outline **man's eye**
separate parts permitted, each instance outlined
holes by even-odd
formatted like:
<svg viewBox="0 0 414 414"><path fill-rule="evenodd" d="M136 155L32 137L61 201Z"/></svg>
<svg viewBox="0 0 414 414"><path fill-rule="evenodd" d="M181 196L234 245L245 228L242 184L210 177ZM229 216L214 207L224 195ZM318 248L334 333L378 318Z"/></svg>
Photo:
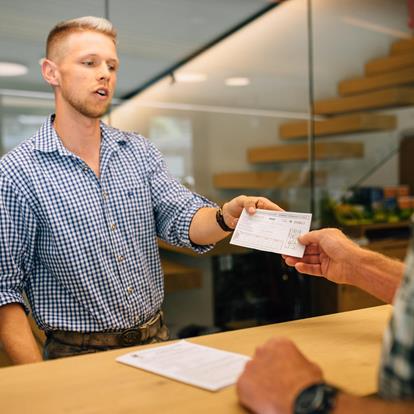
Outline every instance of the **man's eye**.
<svg viewBox="0 0 414 414"><path fill-rule="evenodd" d="M117 70L117 66L115 65L108 64L108 69L111 71L115 71Z"/></svg>
<svg viewBox="0 0 414 414"><path fill-rule="evenodd" d="M92 61L85 61L82 63L86 66L93 66L94 62Z"/></svg>

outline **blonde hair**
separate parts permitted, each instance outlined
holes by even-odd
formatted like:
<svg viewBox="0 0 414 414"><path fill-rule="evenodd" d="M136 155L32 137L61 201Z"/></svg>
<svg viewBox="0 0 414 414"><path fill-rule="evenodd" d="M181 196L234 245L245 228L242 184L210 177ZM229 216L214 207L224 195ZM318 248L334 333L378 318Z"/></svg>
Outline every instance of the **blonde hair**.
<svg viewBox="0 0 414 414"><path fill-rule="evenodd" d="M63 21L55 25L48 35L46 45L46 57L50 58L54 47L56 44L68 35L74 32L85 31L95 31L109 36L114 42L116 44L117 33L111 22L104 18L92 16L86 16Z"/></svg>

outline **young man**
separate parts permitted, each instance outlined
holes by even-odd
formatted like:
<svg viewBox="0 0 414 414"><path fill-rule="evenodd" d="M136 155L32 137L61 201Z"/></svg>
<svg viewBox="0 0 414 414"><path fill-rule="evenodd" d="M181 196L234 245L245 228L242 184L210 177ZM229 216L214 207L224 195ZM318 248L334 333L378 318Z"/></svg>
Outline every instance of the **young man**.
<svg viewBox="0 0 414 414"><path fill-rule="evenodd" d="M244 207L253 215L256 208L281 209L265 198L240 196L223 205L222 209L200 196L189 191L170 176L157 149L141 136L120 131L101 123L99 119L108 110L115 88L119 62L116 49L116 32L107 20L94 17L86 17L63 22L54 27L48 36L46 57L42 64L42 76L53 87L55 98L55 111L36 134L3 158L0 163L0 340L11 359L16 364L42 360L26 318L23 291L27 295L35 321L46 333L45 358L52 358L168 339L160 308L163 300L163 276L157 244L157 236L175 245L190 247L202 254L232 231Z"/></svg>
<svg viewBox="0 0 414 414"><path fill-rule="evenodd" d="M302 273L324 277L336 283L355 285L388 303L394 303L394 313L384 338L383 350L379 381L379 394L381 398L363 398L348 394L324 383L322 370L306 358L290 340L283 338L274 338L258 349L254 357L247 365L238 382L238 392L241 403L256 413L334 414L390 414L406 414L414 412L414 401L410 402L402 400L414 400L414 240L412 243L405 266L400 262L361 248L336 229L324 229L305 234L298 239L306 248L303 259L285 257L286 263Z"/></svg>

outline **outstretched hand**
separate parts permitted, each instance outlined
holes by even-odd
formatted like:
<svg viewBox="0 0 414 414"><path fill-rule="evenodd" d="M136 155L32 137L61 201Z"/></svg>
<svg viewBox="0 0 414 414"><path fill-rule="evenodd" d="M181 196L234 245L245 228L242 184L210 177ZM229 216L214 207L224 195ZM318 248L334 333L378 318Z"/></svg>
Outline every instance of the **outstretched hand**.
<svg viewBox="0 0 414 414"><path fill-rule="evenodd" d="M303 258L299 258L288 256L283 256L287 265L295 267L298 272L316 276L322 276L336 283L347 283L347 277L353 273L353 267L358 255L361 250L359 246L346 237L340 230L332 228L309 232L299 237L298 241L306 246Z"/></svg>
<svg viewBox="0 0 414 414"><path fill-rule="evenodd" d="M226 223L230 228L235 228L238 220L244 208L250 214L254 214L257 209L262 209L280 211L284 211L281 207L264 197L252 196L247 196L241 195L231 200L223 205L223 216Z"/></svg>

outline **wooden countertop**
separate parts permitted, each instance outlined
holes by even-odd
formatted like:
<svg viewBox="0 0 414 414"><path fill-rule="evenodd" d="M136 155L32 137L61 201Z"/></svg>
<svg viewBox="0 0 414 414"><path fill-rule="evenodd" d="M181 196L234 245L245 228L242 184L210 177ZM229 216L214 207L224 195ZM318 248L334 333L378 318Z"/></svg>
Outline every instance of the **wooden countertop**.
<svg viewBox="0 0 414 414"><path fill-rule="evenodd" d="M234 385L215 393L193 387L115 362L115 357L133 350L138 347L124 349L21 366L0 369L0 390L1 412L9 414L25 413L36 414L64 414L193 413L241 413L245 411L238 404ZM308 319L192 338L192 342L249 355L253 354L255 347L273 336L287 336L294 340L308 357L322 366L327 381L359 395L367 395L376 391L377 371L383 332L392 310L391 305L377 307Z"/></svg>

